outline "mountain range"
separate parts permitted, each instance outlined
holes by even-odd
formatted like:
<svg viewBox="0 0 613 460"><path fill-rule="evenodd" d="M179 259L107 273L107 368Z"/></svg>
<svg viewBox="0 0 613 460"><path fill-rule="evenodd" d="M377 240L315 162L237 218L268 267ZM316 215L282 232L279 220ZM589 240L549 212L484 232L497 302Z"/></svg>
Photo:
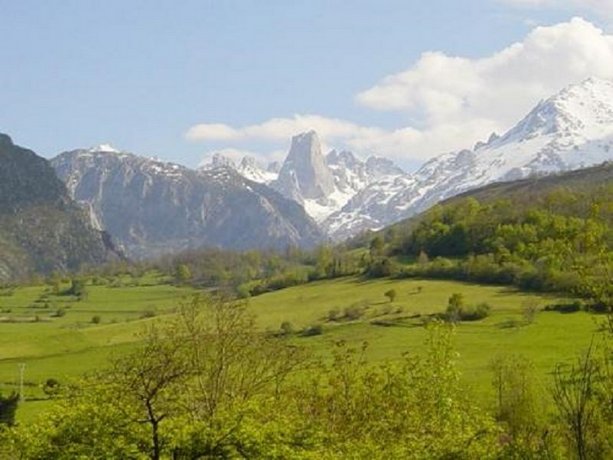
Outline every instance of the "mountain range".
<svg viewBox="0 0 613 460"><path fill-rule="evenodd" d="M107 145L87 149L81 149L63 153L51 160L57 174L65 183L72 198L89 210L92 222L108 231L129 257L137 258L151 257L166 253L204 246L220 247L233 249L268 248L280 249L290 246L312 247L323 238L322 232L299 204L284 197L271 188L243 177L235 169L218 164L215 168L194 170L178 165L118 151Z"/></svg>
<svg viewBox="0 0 613 460"><path fill-rule="evenodd" d="M244 161L234 169L247 177L267 183L289 198L301 203L329 237L338 241L366 230L375 230L423 211L439 201L465 191L491 183L582 168L613 159L613 81L591 78L578 84L572 85L546 100L542 101L515 126L501 136L493 133L487 142L480 142L472 148L444 154L430 160L415 172L408 175L388 160L371 156L365 163L351 153L331 151L324 158L315 132L295 136L289 153L279 175L253 167L253 161Z"/></svg>
<svg viewBox="0 0 613 460"><path fill-rule="evenodd" d="M48 271L54 267L30 254L44 240L14 243L23 236L14 222L24 222L26 210L47 200L42 209L52 209L58 219L61 211L93 249L88 257L70 260L71 250L58 257L58 267L72 268L85 261L93 263L105 259L108 250L100 236L108 232L116 243L129 257L143 258L195 247L212 246L233 249L311 247L328 240L339 241L368 230L376 230L414 215L447 198L488 184L577 169L613 160L613 82L592 78L567 88L539 103L515 126L500 136L495 134L471 148L443 154L430 160L413 173L407 173L386 158L374 156L363 159L349 151L333 150L324 154L317 133L310 131L294 136L284 163L260 166L254 158L246 157L236 163L220 154L214 155L210 162L196 169L119 151L108 145L65 152L52 159L50 164L24 149L14 146L7 136L1 138L0 166L4 175L0 198L4 232L0 234L0 245L13 248L0 262L0 273L12 271L25 259ZM34 169L15 169L15 158L37 165ZM41 223L34 220L27 224L42 231Z"/></svg>

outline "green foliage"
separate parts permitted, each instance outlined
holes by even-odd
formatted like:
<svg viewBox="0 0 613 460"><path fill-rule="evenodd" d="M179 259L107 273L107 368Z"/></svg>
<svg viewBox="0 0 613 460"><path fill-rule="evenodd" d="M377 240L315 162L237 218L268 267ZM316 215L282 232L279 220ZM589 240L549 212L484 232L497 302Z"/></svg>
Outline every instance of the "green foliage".
<svg viewBox="0 0 613 460"><path fill-rule="evenodd" d="M309 426L315 427L325 441L319 451L321 456L333 458L457 458L487 458L494 455L496 429L492 420L482 413L467 399L454 366L455 354L452 347L449 331L435 325L429 331L425 355L409 355L400 363L374 367L368 365L365 357L366 343L359 349L349 347L343 342L337 342L332 363L324 368L323 375L314 376L310 385L297 394L298 409L309 416Z"/></svg>
<svg viewBox="0 0 613 460"><path fill-rule="evenodd" d="M464 299L462 293L455 293L449 298L448 305L446 311L446 317L448 321L455 322L459 321L462 308L464 307Z"/></svg>
<svg viewBox="0 0 613 460"><path fill-rule="evenodd" d="M505 431L504 444L504 458L555 458L559 456L559 442L554 437L546 416L547 406L544 390L536 379L533 364L523 357L516 355L502 355L496 357L490 365L493 374L492 385L495 392L495 399L496 403L495 416Z"/></svg>
<svg viewBox="0 0 613 460"><path fill-rule="evenodd" d="M390 303L394 302L397 296L397 293L395 289L390 289L384 293L384 296L387 297Z"/></svg>
<svg viewBox="0 0 613 460"><path fill-rule="evenodd" d="M54 397L58 395L61 389L61 385L59 381L57 379L53 378L48 378L45 382L43 386L43 391L46 395L50 397Z"/></svg>
<svg viewBox="0 0 613 460"><path fill-rule="evenodd" d="M473 198L458 199L449 204L436 206L419 218L410 234L389 249L393 253L418 258L419 263L402 271L405 276L419 276L440 277L493 283L512 284L527 289L573 293L592 299L594 303L610 310L613 297L613 287L610 282L613 272L613 256L611 250L613 239L613 208L611 204L613 185L610 181L603 184L596 183L576 190L555 189L527 200L520 195L512 195L512 201L498 199L481 203ZM426 253L435 258L432 262L425 257Z"/></svg>
<svg viewBox="0 0 613 460"><path fill-rule="evenodd" d="M488 316L491 310L491 306L483 301L475 306L469 306L465 305L464 298L461 293L454 293L449 299L447 308L444 316L446 320L451 322L466 321L476 321L484 318Z"/></svg>
<svg viewBox="0 0 613 460"><path fill-rule="evenodd" d="M151 266L160 270L179 284L189 284L195 287L211 287L236 294L243 299L268 292L306 283L313 280L334 278L359 273L358 258L354 255L341 249L323 245L308 253L295 248L290 248L285 252L251 250L244 252L214 249L190 250L177 255L164 257L152 263Z"/></svg>
<svg viewBox="0 0 613 460"><path fill-rule="evenodd" d="M383 255L384 243L384 239L380 236L375 236L371 241L369 246L369 250L371 258L381 257Z"/></svg>
<svg viewBox="0 0 613 460"><path fill-rule="evenodd" d="M283 321L280 326L280 330L279 331L281 335L285 336L293 334L295 331L294 327L291 322L287 321Z"/></svg>
<svg viewBox="0 0 613 460"><path fill-rule="evenodd" d="M8 396L4 396L0 393L0 425L13 425L15 421L15 415L17 408L19 400L19 396L17 393L13 393Z"/></svg>
<svg viewBox="0 0 613 460"><path fill-rule="evenodd" d="M398 272L399 268L397 264L389 257L378 257L371 260L366 267L364 273L368 278L375 278L388 277L394 275Z"/></svg>
<svg viewBox="0 0 613 460"><path fill-rule="evenodd" d="M188 266L189 265L183 264L179 264L176 269L175 278L175 279L177 283L182 284L186 283L190 281L192 277L191 271Z"/></svg>
<svg viewBox="0 0 613 460"><path fill-rule="evenodd" d="M568 442L569 450L576 459L603 459L610 458L613 453L613 402L611 398L613 386L613 374L610 367L611 358L610 354L611 350L605 349L605 354L603 358L596 356L596 347L592 344L585 354L580 357L575 364L569 366L560 364L555 368L552 393L558 413L558 417Z"/></svg>
<svg viewBox="0 0 613 460"><path fill-rule="evenodd" d="M88 295L87 285L85 280L80 278L73 278L70 283L70 287L61 293L64 295L69 295L77 297L80 300L86 300Z"/></svg>
<svg viewBox="0 0 613 460"><path fill-rule="evenodd" d="M454 326L433 320L426 329L414 328L426 343L412 342L405 328L393 328L412 352L392 361L371 363L367 343L360 347L335 339L331 359L309 358L297 345L326 344L343 333L352 342L363 323L331 328L323 338L304 339L261 333L244 304L197 297L161 321L149 321L139 343L112 361L112 365L74 386L65 385L59 397L52 400L52 409L38 420L0 432L0 457L12 458L281 458L571 458L570 451L564 451L560 435L568 432L562 416L556 425L547 417L548 405L531 363L520 357L502 357L493 364L497 406L490 416L479 407L481 402L461 378L454 343ZM590 404L599 408L591 419L590 452L609 453L606 441L611 428L610 393L612 383L603 359L599 361L597 378L592 380ZM414 292L418 282L394 287L400 293L407 292L419 303L419 296L440 294L442 283L420 280L418 285L427 287L418 296ZM458 283L447 283L450 303L461 310L466 308L464 297ZM383 282L367 282L374 299L380 299ZM504 304L504 294L499 290L490 297ZM491 299L484 294L494 288L481 287L482 298ZM397 349L401 343L396 340L386 345ZM457 330L470 329L469 336L477 332L468 325ZM288 320L282 330L294 330ZM559 320L563 315L545 315ZM353 280L351 291L359 290ZM94 332L102 328L86 328Z"/></svg>

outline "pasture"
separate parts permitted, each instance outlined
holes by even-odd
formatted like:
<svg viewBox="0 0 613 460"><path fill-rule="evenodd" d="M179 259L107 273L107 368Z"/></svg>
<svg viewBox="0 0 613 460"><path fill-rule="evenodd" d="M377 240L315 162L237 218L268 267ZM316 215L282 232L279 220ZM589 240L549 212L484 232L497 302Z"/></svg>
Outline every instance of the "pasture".
<svg viewBox="0 0 613 460"><path fill-rule="evenodd" d="M455 343L459 354L458 361L466 385L487 399L490 395L490 363L495 356L506 353L520 354L533 362L539 376L545 381L557 362L573 360L587 346L598 329L598 317L584 312L566 314L541 310L547 305L566 302L565 298L518 291L512 288L436 280L363 280L353 277L309 283L247 299L248 307L254 314L259 328L276 333L284 322L294 331L289 339L326 358L332 342L342 340L358 346L368 341L367 357L374 361L400 358L404 352L418 352L425 337L423 323L431 319L431 315L444 312L449 298L454 293L462 294L467 304L488 303L491 308L489 316L479 321L461 322L456 325ZM111 284L87 285L87 295L81 299L71 296L53 294L49 286L16 287L10 295L0 296L0 389L4 394L19 387L19 363L25 363L24 377L26 402L17 413L20 420L27 420L46 405L46 396L42 389L46 380L51 378L64 382L105 366L110 355L128 349L136 343L145 323L171 314L180 302L195 292L192 288L174 286L157 277L150 275L146 278ZM319 324L324 332L320 335L304 337L298 331ZM392 289L396 292L393 301L383 294ZM536 312L527 320L526 311L530 307ZM344 316L346 311L360 314Z"/></svg>

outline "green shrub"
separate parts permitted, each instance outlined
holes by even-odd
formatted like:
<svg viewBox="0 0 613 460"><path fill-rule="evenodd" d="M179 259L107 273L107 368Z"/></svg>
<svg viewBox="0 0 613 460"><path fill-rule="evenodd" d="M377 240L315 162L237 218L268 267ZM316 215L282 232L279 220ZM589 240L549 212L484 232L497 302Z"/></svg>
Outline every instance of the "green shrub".
<svg viewBox="0 0 613 460"><path fill-rule="evenodd" d="M362 305L358 304L354 304L344 309L344 314L343 316L345 320L352 321L357 320L364 316L366 308Z"/></svg>
<svg viewBox="0 0 613 460"><path fill-rule="evenodd" d="M384 296L387 297L390 303L394 302L397 296L397 293L395 289L390 289L384 293Z"/></svg>
<svg viewBox="0 0 613 460"><path fill-rule="evenodd" d="M280 335L290 335L294 332L294 328L291 322L287 321L285 321L281 323L279 333L280 331Z"/></svg>
<svg viewBox="0 0 613 460"><path fill-rule="evenodd" d="M326 316L327 321L331 322L333 321L337 321L341 319L341 313L339 309L338 308L334 308L330 310L329 310Z"/></svg>
<svg viewBox="0 0 613 460"><path fill-rule="evenodd" d="M323 326L319 324L315 324L317 325L312 325L307 327L303 329L300 335L304 337L309 337L313 336L322 335L323 333Z"/></svg>
<svg viewBox="0 0 613 460"><path fill-rule="evenodd" d="M153 309L147 309L142 312L140 317L143 319L150 318L152 318L156 316L156 311Z"/></svg>
<svg viewBox="0 0 613 460"><path fill-rule="evenodd" d="M460 312L460 321L473 321L480 320L488 316L492 308L486 303L481 303L473 307L469 306L461 309Z"/></svg>

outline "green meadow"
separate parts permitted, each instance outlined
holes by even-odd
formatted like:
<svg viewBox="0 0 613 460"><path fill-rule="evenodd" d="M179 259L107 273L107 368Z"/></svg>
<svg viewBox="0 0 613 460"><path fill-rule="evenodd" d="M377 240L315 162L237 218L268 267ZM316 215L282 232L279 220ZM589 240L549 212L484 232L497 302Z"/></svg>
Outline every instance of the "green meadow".
<svg viewBox="0 0 613 460"><path fill-rule="evenodd" d="M455 343L459 354L458 363L466 383L485 398L490 390L489 363L499 354L513 353L523 355L533 362L541 378L546 379L556 363L573 359L588 345L598 329L598 317L584 312L564 313L543 311L544 306L569 300L554 296L521 292L512 288L433 280L367 280L352 277L311 283L249 298L248 304L262 330L277 332L283 322L294 332L291 339L325 357L333 341L342 340L360 347L363 342L368 342L367 357L374 361L400 358L404 352L419 352L425 337L424 323L445 310L449 297L456 292L462 294L467 304L488 303L491 308L490 315L483 320L458 323L455 328ZM26 365L24 375L26 402L18 410L18 418L25 420L44 408L46 403L42 386L49 377L64 382L105 366L110 355L128 349L136 343L145 323L170 315L180 302L194 293L194 289L166 284L164 279L150 275L145 278L104 285L87 285L87 295L80 300L73 296L53 295L49 286L18 287L9 295L0 296L0 391L5 392L18 388L20 362ZM298 332L313 325L322 325L322 334L303 338ZM537 310L531 321L526 320L525 311L529 305ZM345 318L342 313L351 309L360 311L359 317ZM384 295L391 288L397 293L393 301Z"/></svg>
<svg viewBox="0 0 613 460"><path fill-rule="evenodd" d="M192 288L180 288L164 283L158 277L146 277L138 280L122 279L115 286L103 285L87 285L87 297L80 300L73 296L52 294L49 286L16 287L10 295L0 295L0 390L4 393L18 388L20 364L25 364L24 381L24 393L28 402L20 407L19 416L26 417L44 404L42 386L46 380L52 378L63 382L105 366L111 353L119 353L139 340L139 334L145 323L170 313L180 301L193 293Z"/></svg>
<svg viewBox="0 0 613 460"><path fill-rule="evenodd" d="M282 321L289 321L297 329L316 323L322 323L324 334L313 337L298 338L297 341L324 353L332 341L343 340L358 346L368 341L367 356L374 361L398 358L404 353L418 351L426 337L422 319L428 315L444 311L452 293L462 293L467 304L488 303L492 309L489 316L482 320L458 323L455 327L455 344L459 354L458 363L466 382L479 392L486 393L490 390L490 363L497 355L510 353L524 356L533 362L541 378L545 380L558 362L572 360L589 345L599 328L599 316L583 312L563 313L542 310L547 305L568 302L568 298L519 291L513 288L434 280L361 280L353 277L328 281L323 281L277 291L250 299L250 306L256 314L262 327L279 327ZM339 310L356 305L366 306L364 316L357 321L326 321L329 310ZM524 311L528 306L535 306L537 311L531 323L525 320ZM393 288L398 296L391 303L383 294ZM402 313L395 313L399 306Z"/></svg>

